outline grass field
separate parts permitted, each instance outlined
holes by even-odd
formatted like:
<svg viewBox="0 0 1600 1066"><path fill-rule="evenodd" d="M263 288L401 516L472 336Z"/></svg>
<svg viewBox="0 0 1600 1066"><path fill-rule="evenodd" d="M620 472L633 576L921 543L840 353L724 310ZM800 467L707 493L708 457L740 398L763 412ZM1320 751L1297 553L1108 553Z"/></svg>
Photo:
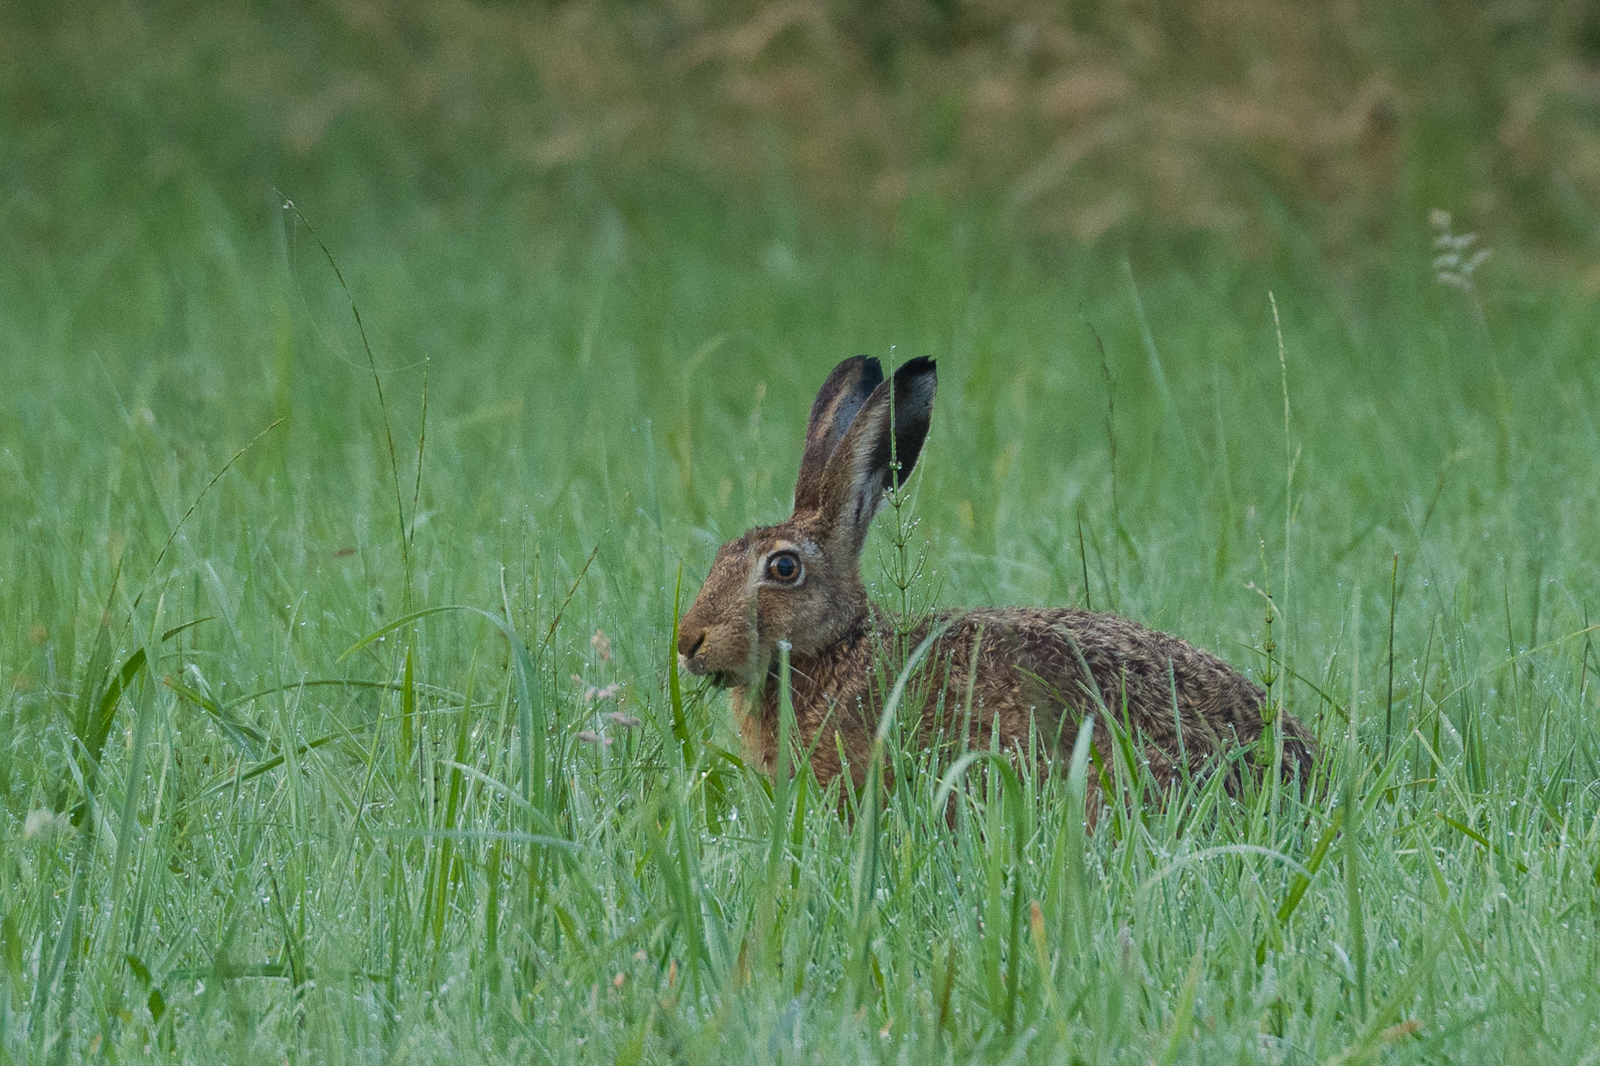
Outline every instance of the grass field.
<svg viewBox="0 0 1600 1066"><path fill-rule="evenodd" d="M6 175L0 302L0 1062L236 1062L1600 1062L1600 551L1600 315L1590 294L1499 257L1441 284L1424 207L1397 219L1385 267L1355 275L1327 265L1285 221L1283 255L1252 263L1190 240L1091 250L1028 240L990 213L910 197L891 232L821 224L781 193L746 211L686 194L628 201L579 184L554 223L509 208L465 215L394 197L365 209L351 173L240 210L236 186L178 163L163 184L120 187L115 169L62 167L62 200L42 206ZM786 514L808 403L828 367L854 353L941 360L935 424L905 507L880 518L864 567L886 603L1092 605L1180 634L1244 667L1323 738L1324 784L1306 797L1196 787L1159 806L1128 766L1111 766L1118 802L1085 834L1080 777L926 765L905 750L893 792L846 815L804 776L770 782L742 765L723 694L672 672L672 629L721 539ZM959 816L948 826L941 782L957 788Z"/></svg>
<svg viewBox="0 0 1600 1066"><path fill-rule="evenodd" d="M6 382L0 616L3 665L0 1053L13 1062L153 1057L175 1061L967 1061L1591 1061L1600 1042L1596 658L1587 629L1600 580L1592 537L1600 481L1593 307L1483 267L1471 293L1438 284L1421 256L1365 295L1291 269L1087 257L1040 266L976 224L928 212L893 246L685 218L651 229L610 217L565 233L454 231L423 216L335 252L370 339L383 405L346 296L312 232L288 210L240 222L200 206L163 215L157 241L111 231L94 260L74 252L6 266L0 300ZM876 818L844 819L808 784L770 784L739 765L723 695L669 681L673 603L690 598L718 540L785 510L810 391L836 358L856 350L942 360L936 422L908 510L927 566L911 598L938 603L1091 603L1182 634L1247 667L1325 738L1328 788L1244 805L1207 790L1163 808L1129 798L1086 839L1065 777L970 786L954 833L935 799L940 770L905 775ZM891 514L866 559L881 588L895 569Z"/></svg>

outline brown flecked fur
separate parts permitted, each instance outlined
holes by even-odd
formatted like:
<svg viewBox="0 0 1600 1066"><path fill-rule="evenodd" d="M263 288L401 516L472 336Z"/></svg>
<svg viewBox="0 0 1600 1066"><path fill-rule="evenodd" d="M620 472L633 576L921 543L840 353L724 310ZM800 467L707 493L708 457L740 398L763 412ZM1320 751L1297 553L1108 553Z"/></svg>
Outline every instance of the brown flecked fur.
<svg viewBox="0 0 1600 1066"><path fill-rule="evenodd" d="M1047 757L1071 748L1085 715L1111 716L1137 740L1155 778L1165 787L1183 773L1205 774L1233 749L1257 743L1263 733L1265 692L1220 658L1178 639L1112 615L1071 608L988 608L940 612L911 620L896 631L896 619L870 602L858 570L862 543L885 490L911 473L927 433L935 388L933 360L911 360L886 383L877 360L863 356L844 361L830 374L813 405L791 518L777 525L755 528L720 548L696 601L680 621L679 646L683 669L733 688L734 712L752 760L769 773L775 768L778 743L778 642L790 642L792 698L800 744L812 751L811 769L824 786L847 768L856 787L864 781L885 692L899 666L885 650L911 651L930 633L938 634L917 672L915 734L925 746L957 737L962 746L989 748L998 729L1001 749L1029 751L1030 734L1038 734ZM1301 722L1285 715L1282 776L1307 780L1315 754L1314 738ZM1113 756L1110 731L1097 724L1092 741L1105 761ZM778 556L790 556L804 568L793 581ZM968 678L972 681L969 734L959 738L952 730L968 727Z"/></svg>

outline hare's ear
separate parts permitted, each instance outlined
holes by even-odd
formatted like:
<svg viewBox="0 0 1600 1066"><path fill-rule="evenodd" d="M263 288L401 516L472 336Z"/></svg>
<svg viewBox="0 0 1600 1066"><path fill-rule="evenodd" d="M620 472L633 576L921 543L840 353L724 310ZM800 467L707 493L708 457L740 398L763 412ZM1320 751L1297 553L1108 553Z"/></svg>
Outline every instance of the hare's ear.
<svg viewBox="0 0 1600 1066"><path fill-rule="evenodd" d="M922 356L900 366L891 381L879 385L860 410L829 459L822 480L822 492L819 509L825 524L824 534L834 544L851 553L859 551L886 489L899 486L911 475L929 429L936 386L935 361Z"/></svg>
<svg viewBox="0 0 1600 1066"><path fill-rule="evenodd" d="M861 355L844 360L835 367L820 389L811 410L795 492L794 508L796 512L816 510L821 501L823 476L828 460L861 408L884 378L877 358Z"/></svg>

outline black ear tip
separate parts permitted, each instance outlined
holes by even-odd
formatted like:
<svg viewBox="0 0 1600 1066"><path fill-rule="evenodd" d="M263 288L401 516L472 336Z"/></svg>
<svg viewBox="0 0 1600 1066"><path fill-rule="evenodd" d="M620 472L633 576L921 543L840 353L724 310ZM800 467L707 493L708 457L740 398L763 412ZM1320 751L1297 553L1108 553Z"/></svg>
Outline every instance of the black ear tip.
<svg viewBox="0 0 1600 1066"><path fill-rule="evenodd" d="M898 368L894 375L896 393L926 393L930 400L937 383L936 364L933 358L924 356L909 360Z"/></svg>
<svg viewBox="0 0 1600 1066"><path fill-rule="evenodd" d="M831 386L836 387L848 384L849 388L868 393L884 378L881 364L877 358L866 354L844 358L831 370L823 387L825 391Z"/></svg>

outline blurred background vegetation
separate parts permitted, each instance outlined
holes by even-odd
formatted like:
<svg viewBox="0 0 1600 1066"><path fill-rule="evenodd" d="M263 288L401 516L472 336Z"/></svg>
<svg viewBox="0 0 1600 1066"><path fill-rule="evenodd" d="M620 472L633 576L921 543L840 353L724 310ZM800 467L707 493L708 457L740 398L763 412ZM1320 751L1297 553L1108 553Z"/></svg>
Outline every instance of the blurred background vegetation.
<svg viewBox="0 0 1600 1066"><path fill-rule="evenodd" d="M803 223L841 224L890 240L919 202L979 210L1045 261L1063 249L1160 239L1164 247L1210 249L1220 241L1248 258L1316 255L1346 278L1379 264L1400 245L1428 240L1427 210L1445 207L1526 268L1576 277L1599 290L1600 190L1600 5L1560 1L1179 0L570 0L564 3L221 0L205 3L0 4L0 217L13 257L85 235L80 196L137 206L158 226L173 198L212 198L226 212L261 212L279 188L321 218L356 227L419 205L449 225L547 224L615 211L626 224L645 227L665 200L725 218L799 211Z"/></svg>

